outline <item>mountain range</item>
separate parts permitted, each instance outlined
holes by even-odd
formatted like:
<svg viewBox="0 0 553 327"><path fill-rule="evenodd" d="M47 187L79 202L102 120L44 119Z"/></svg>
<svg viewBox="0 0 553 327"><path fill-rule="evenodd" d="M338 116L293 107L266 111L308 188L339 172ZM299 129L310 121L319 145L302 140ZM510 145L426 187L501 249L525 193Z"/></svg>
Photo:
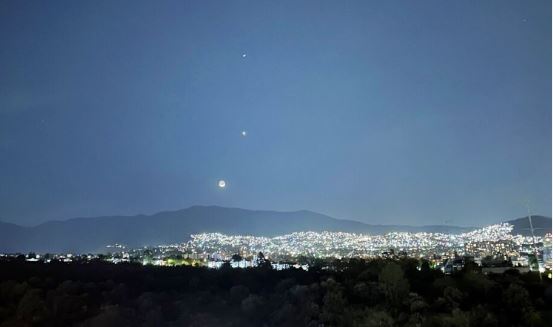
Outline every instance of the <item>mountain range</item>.
<svg viewBox="0 0 553 327"><path fill-rule="evenodd" d="M36 251L40 253L51 252L59 253L68 252L86 253L91 252L105 252L106 245L118 243L133 247L162 244L179 243L187 240L191 234L207 232L217 232L234 235L274 236L301 231L334 231L379 234L391 232L432 232L463 233L478 228L440 225L413 226L399 225L373 225L351 220L336 219L329 216L306 210L289 212L251 210L213 206L193 206L186 209L162 212L151 215L91 217L87 218L77 218L61 221L49 221L30 228L0 221L0 251L7 253ZM533 216L533 222L537 236L551 231L551 218L540 216ZM514 233L528 234L528 218L521 218L510 221L515 227Z"/></svg>

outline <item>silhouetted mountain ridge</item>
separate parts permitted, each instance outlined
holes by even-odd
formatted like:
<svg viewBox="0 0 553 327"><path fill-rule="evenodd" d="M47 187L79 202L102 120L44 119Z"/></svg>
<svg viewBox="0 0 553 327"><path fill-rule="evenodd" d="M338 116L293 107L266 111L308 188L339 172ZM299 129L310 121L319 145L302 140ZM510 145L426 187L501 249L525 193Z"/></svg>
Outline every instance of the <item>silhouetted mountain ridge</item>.
<svg viewBox="0 0 553 327"><path fill-rule="evenodd" d="M551 233L552 229L552 221L550 217L548 217L537 215L532 215L532 224L535 230L534 232L536 236L542 236L547 233ZM531 236L530 226L528 217L524 217L508 221L506 221L514 226L513 230L513 234L519 234L527 236Z"/></svg>
<svg viewBox="0 0 553 327"><path fill-rule="evenodd" d="M0 222L0 251L7 252L99 252L104 251L106 245L118 243L133 247L184 242L192 234L206 232L217 232L237 235L276 236L301 231L335 231L378 234L396 231L413 232L440 232L459 233L469 231L474 227L463 227L436 225L428 226L372 225L352 220L335 219L329 216L305 210L289 212L228 208L216 206L193 206L189 208L175 211L165 211L151 215L94 217L86 218L75 218L63 221L51 221L32 227L24 227L13 224Z"/></svg>

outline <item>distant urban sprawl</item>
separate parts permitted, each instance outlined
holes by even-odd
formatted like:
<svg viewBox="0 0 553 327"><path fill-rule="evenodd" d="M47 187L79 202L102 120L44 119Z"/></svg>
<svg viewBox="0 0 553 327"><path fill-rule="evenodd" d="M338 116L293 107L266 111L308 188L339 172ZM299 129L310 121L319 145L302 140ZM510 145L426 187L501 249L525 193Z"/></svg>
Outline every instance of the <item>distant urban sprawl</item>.
<svg viewBox="0 0 553 327"><path fill-rule="evenodd" d="M28 261L57 261L102 260L115 263L130 262L163 266L187 265L206 266L210 268L219 268L226 263L235 268L244 268L258 266L261 259L271 263L275 269L284 269L292 267L307 269L311 265L334 259L361 258L379 258L410 257L428 260L433 267L448 273L461 269L467 262L471 262L496 273L513 267L522 271L535 270L545 271L551 269L551 234L536 237L511 234L514 227L506 222L489 226L466 233L459 234L394 232L383 235L376 235L336 232L298 232L275 237L266 237L212 233L192 234L187 242L130 249L120 244L108 245L106 254L27 254L24 258ZM14 254L3 254L3 258L13 258Z"/></svg>

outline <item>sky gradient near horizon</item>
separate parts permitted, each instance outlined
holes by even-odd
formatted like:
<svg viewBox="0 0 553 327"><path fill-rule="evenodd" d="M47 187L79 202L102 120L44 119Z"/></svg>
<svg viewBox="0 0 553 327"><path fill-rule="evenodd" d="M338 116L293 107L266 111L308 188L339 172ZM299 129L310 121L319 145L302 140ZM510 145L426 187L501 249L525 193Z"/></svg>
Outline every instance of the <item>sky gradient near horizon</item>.
<svg viewBox="0 0 553 327"><path fill-rule="evenodd" d="M2 1L0 6L0 220L30 226L47 220L86 216L149 213L201 204L272 210L311 210L336 217L376 224L427 224L481 225L526 215L525 201L529 201L533 213L551 216L551 1L470 1L448 2L433 0L421 2L405 1L99 1ZM217 187L218 179L226 180L226 189Z"/></svg>

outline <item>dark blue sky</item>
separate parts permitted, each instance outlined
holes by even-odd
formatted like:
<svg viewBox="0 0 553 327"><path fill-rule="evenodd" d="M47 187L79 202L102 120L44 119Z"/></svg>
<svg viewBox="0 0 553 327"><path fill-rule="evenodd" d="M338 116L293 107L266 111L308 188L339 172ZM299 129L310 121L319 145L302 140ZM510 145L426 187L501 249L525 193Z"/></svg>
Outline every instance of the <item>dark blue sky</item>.
<svg viewBox="0 0 553 327"><path fill-rule="evenodd" d="M481 225L521 216L526 212L524 201L529 199L533 212L551 216L551 1L435 1L138 1L1 1L0 11L0 219L23 224L80 216L149 213L201 204L282 210L306 209L372 223ZM216 187L221 177L229 183L225 191ZM244 128L249 134L244 138L239 134Z"/></svg>

